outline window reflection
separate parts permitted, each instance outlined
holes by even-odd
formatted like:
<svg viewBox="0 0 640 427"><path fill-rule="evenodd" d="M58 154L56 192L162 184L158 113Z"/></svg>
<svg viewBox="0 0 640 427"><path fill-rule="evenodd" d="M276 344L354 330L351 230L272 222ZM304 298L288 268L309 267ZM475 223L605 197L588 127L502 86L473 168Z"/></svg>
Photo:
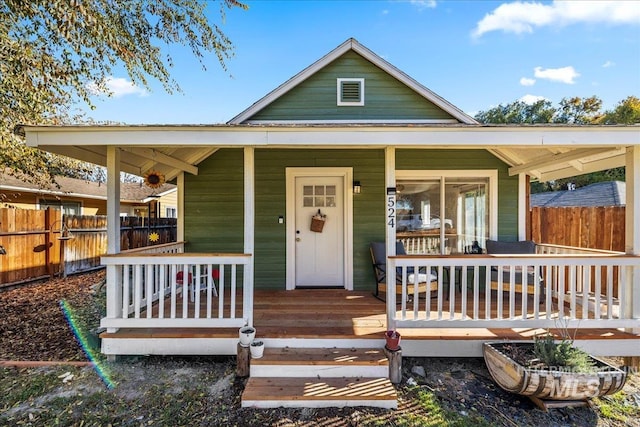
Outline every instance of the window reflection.
<svg viewBox="0 0 640 427"><path fill-rule="evenodd" d="M489 212L489 202L488 197L489 177L466 177L462 178L443 177L417 180L398 180L396 184L397 192L397 230L397 238L404 241L408 253L441 254L467 253L475 240L482 248L488 236Z"/></svg>

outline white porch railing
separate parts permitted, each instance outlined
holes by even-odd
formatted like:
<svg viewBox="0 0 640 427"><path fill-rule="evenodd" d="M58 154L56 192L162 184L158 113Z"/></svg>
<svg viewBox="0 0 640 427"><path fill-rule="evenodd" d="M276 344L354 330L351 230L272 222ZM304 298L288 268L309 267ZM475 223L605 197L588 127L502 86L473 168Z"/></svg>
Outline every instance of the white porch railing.
<svg viewBox="0 0 640 427"><path fill-rule="evenodd" d="M101 320L101 326L112 332L120 328L190 328L203 327L210 328L237 327L253 323L253 281L246 271L251 259L249 254L217 254L183 253L183 243L172 244L124 252L120 254L104 256L101 261L107 268L107 316ZM242 289L242 300L237 302L237 293Z"/></svg>
<svg viewBox="0 0 640 427"><path fill-rule="evenodd" d="M485 255L445 256L414 255L389 257L389 272L387 279L387 314L389 325L401 328L574 328L640 328L640 318L633 317L634 310L633 303L638 304L640 288L632 283L633 269L640 269L640 257L593 251L589 254ZM408 293L407 281L421 275L412 275L413 271L430 272L436 276L437 288L409 286L413 293ZM395 295L396 274L401 278L397 282L402 284L402 295Z"/></svg>

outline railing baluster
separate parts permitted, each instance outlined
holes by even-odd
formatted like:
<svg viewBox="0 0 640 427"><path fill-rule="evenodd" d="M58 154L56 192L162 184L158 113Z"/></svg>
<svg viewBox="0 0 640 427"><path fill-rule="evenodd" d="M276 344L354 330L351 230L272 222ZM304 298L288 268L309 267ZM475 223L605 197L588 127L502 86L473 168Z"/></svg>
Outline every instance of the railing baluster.
<svg viewBox="0 0 640 427"><path fill-rule="evenodd" d="M515 270L513 266L510 266L509 269L509 319L512 320L515 318Z"/></svg>
<svg viewBox="0 0 640 427"><path fill-rule="evenodd" d="M206 315L206 319L210 319L212 315L212 304L214 280L213 277L213 264L208 264L206 268L207 278L207 294Z"/></svg>
<svg viewBox="0 0 640 427"><path fill-rule="evenodd" d="M145 281L146 289L145 302L146 318L152 318L153 312L153 273L154 269L149 264L145 268Z"/></svg>
<svg viewBox="0 0 640 427"><path fill-rule="evenodd" d="M131 309L130 302L132 299L130 295L130 265L123 265L121 269L117 269L122 275L122 284L123 288L122 297L122 314L123 318L127 318L129 315Z"/></svg>
<svg viewBox="0 0 640 427"><path fill-rule="evenodd" d="M476 264L473 268L473 320L479 320L479 291L480 293L479 286L479 268Z"/></svg>
<svg viewBox="0 0 640 427"><path fill-rule="evenodd" d="M171 319L176 319L177 293L177 288L176 284L177 280L177 267L175 264L171 266L170 272L171 288L171 311L170 315Z"/></svg>
<svg viewBox="0 0 640 427"><path fill-rule="evenodd" d="M459 280L461 285L461 318L466 320L467 316L467 282L466 284L467 276L467 269L466 265L461 267L461 272Z"/></svg>
<svg viewBox="0 0 640 427"><path fill-rule="evenodd" d="M589 308L590 286L590 268L586 266L581 266L582 274L582 293L583 291L582 300L582 318L585 319L589 318Z"/></svg>
<svg viewBox="0 0 640 427"><path fill-rule="evenodd" d="M577 266L572 264L569 268L569 277L570 309L570 317L575 320L577 308L576 306L576 302L577 282L576 284L577 276Z"/></svg>
<svg viewBox="0 0 640 427"><path fill-rule="evenodd" d="M491 294L491 266L488 264L485 268L485 319L491 319L491 299L492 301Z"/></svg>
<svg viewBox="0 0 640 427"><path fill-rule="evenodd" d="M182 266L183 277L182 290L182 301L183 305L182 316L184 318L188 318L189 288L192 284L191 285L189 278L190 274L190 267L187 263Z"/></svg>
<svg viewBox="0 0 640 427"><path fill-rule="evenodd" d="M134 290L135 288L134 297L134 316L136 319L140 318L142 293L142 276L141 272L142 266L140 265L136 265L134 275Z"/></svg>
<svg viewBox="0 0 640 427"><path fill-rule="evenodd" d="M220 274L218 294L219 295L218 312L218 318L222 319L224 316L224 310L225 288L225 265L220 263Z"/></svg>
<svg viewBox="0 0 640 427"><path fill-rule="evenodd" d="M612 311L613 303L613 281L614 283L613 267L608 265L606 270L607 274L607 318L612 320L613 316L613 309ZM622 298L618 295L620 303L622 303Z"/></svg>
<svg viewBox="0 0 640 427"><path fill-rule="evenodd" d="M236 290L237 282L236 273L237 267L234 265L230 265L231 272L230 293L230 306L231 310L230 315L231 319L236 317Z"/></svg>
<svg viewBox="0 0 640 427"><path fill-rule="evenodd" d="M594 319L601 319L601 300L602 296L601 293L602 267L595 267L595 275L594 279L595 283L595 288L594 292L595 296Z"/></svg>
<svg viewBox="0 0 640 427"><path fill-rule="evenodd" d="M528 266L522 264L521 269L521 281L520 279L522 289L521 290L521 296L522 300L521 307L521 317L524 321L528 316L528 310L527 306L528 300Z"/></svg>
<svg viewBox="0 0 640 427"><path fill-rule="evenodd" d="M164 318L164 306L166 294L166 265L159 265L159 284L158 307L158 318Z"/></svg>
<svg viewBox="0 0 640 427"><path fill-rule="evenodd" d="M497 273L498 285L497 296L498 300L497 305L497 319L503 319L503 304L504 300L503 287L503 266L497 266Z"/></svg>

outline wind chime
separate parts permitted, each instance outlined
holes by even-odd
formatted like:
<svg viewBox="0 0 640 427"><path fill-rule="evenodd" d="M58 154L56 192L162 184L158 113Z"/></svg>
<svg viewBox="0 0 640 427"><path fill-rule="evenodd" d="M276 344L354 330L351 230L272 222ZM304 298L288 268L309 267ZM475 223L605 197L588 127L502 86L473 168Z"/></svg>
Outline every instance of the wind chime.
<svg viewBox="0 0 640 427"><path fill-rule="evenodd" d="M156 190L164 185L165 181L165 177L162 173L155 169L156 162L155 161L155 156L156 152L153 150L153 167L147 171L144 175L144 184L152 189L152 194L148 197L154 198L158 197L156 194ZM154 243L160 241L160 235L155 231L151 233L151 214L150 203L149 206L148 231L148 240Z"/></svg>

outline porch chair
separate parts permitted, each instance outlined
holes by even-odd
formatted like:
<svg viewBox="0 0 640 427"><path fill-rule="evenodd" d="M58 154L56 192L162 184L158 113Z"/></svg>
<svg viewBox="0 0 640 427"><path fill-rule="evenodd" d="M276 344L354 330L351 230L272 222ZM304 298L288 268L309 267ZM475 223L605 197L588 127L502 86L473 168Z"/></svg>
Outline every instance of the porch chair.
<svg viewBox="0 0 640 427"><path fill-rule="evenodd" d="M528 240L512 242L503 242L492 240L487 240L486 243L487 254L536 254L536 246L535 242ZM523 293L523 291L530 295L534 295L535 287L538 286L540 290L540 301L543 301L544 291L544 285L542 279L542 272L540 271L538 276L539 278L538 283L535 283L535 271L533 267L528 267L526 273L526 289L523 289L524 279L523 271L521 267L515 267L516 269L514 276L515 288L515 293ZM497 267L493 266L491 269L491 290L498 290L499 271ZM510 276L510 268L503 268L502 274L503 290L509 290Z"/></svg>
<svg viewBox="0 0 640 427"><path fill-rule="evenodd" d="M195 301L196 292L207 291L207 279L206 270L199 276L199 280L191 271L188 273L186 286L190 291L190 297L191 303ZM212 293L214 297L218 297L218 294L216 286L216 281L219 280L219 269L212 269ZM178 271L176 275L176 284L184 286L184 275L183 271Z"/></svg>
<svg viewBox="0 0 640 427"><path fill-rule="evenodd" d="M376 282L374 292L374 296L384 302L386 299L381 296L386 294L387 287L386 282L386 244L383 242L372 242L370 245L370 251L374 275ZM437 276L431 272L427 273L425 269L420 270L416 276L412 268L408 268L407 285L407 291L410 297L415 291L414 287L417 281L418 293L426 293L427 285L431 291L436 291L438 286L437 283ZM396 278L396 294L402 294L402 269L397 267ZM396 241L396 255L407 255L402 241Z"/></svg>

